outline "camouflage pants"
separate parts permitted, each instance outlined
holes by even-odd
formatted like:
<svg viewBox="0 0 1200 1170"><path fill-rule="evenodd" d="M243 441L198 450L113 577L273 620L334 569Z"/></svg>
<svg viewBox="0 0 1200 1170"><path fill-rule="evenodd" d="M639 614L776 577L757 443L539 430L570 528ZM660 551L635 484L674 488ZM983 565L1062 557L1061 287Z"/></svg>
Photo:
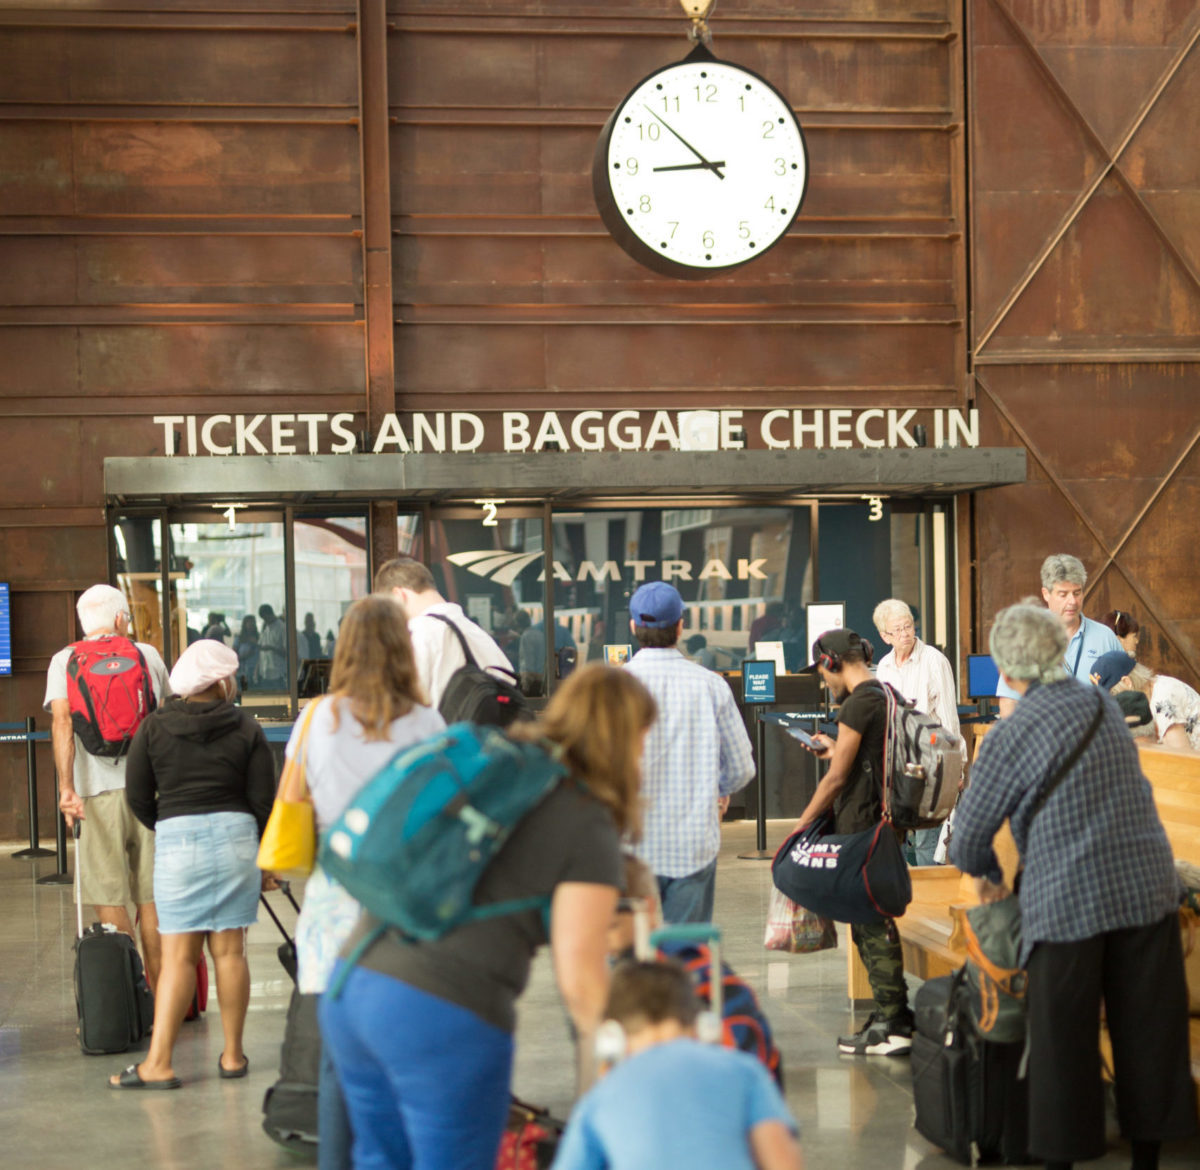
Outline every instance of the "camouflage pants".
<svg viewBox="0 0 1200 1170"><path fill-rule="evenodd" d="M891 920L879 923L851 925L851 935L867 972L868 978L879 1013L885 1020L909 1015L907 989L904 976L902 949Z"/></svg>

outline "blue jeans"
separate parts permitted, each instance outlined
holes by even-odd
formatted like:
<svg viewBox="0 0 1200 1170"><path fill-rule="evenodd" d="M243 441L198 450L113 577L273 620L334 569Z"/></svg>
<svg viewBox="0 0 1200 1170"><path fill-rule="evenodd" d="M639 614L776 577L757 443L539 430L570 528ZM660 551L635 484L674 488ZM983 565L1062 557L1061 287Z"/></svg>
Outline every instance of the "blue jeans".
<svg viewBox="0 0 1200 1170"><path fill-rule="evenodd" d="M935 826L927 829L915 830L911 833L910 838L914 859L914 864L921 866L936 864L934 856L941 832L941 826Z"/></svg>
<svg viewBox="0 0 1200 1170"><path fill-rule="evenodd" d="M323 994L318 1008L323 1041L332 1056L350 1117L355 1170L493 1170L508 1114L513 1044L512 1037L467 1010L369 969L355 967L337 998Z"/></svg>
<svg viewBox="0 0 1200 1170"><path fill-rule="evenodd" d="M353 1164L351 1154L353 1137L347 1111L332 1058L327 1047L323 1046L319 1068L318 1087L318 1170L350 1170Z"/></svg>
<svg viewBox="0 0 1200 1170"><path fill-rule="evenodd" d="M712 921L717 862L715 858L710 864L692 874L677 878L673 878L656 875L662 906L664 923L707 923Z"/></svg>

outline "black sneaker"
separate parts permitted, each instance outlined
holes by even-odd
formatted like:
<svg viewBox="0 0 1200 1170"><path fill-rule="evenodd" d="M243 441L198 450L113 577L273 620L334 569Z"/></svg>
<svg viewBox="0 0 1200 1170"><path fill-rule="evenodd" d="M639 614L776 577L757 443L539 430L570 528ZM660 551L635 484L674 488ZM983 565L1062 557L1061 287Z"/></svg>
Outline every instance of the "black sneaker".
<svg viewBox="0 0 1200 1170"><path fill-rule="evenodd" d="M910 1055L912 1043L912 1020L904 1016L886 1020L879 1018L878 1013L872 1013L861 1030L852 1036L840 1037L838 1041L839 1052L852 1055Z"/></svg>

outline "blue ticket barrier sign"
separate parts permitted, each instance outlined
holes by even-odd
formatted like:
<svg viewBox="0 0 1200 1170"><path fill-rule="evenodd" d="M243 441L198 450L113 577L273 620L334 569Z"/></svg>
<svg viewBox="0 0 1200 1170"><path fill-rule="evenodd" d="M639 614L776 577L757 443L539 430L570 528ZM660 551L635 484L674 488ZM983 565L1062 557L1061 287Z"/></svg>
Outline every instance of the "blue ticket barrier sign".
<svg viewBox="0 0 1200 1170"><path fill-rule="evenodd" d="M765 660L763 661L744 661L742 665L744 692L744 703L751 704L775 703L775 691L776 667L774 661Z"/></svg>

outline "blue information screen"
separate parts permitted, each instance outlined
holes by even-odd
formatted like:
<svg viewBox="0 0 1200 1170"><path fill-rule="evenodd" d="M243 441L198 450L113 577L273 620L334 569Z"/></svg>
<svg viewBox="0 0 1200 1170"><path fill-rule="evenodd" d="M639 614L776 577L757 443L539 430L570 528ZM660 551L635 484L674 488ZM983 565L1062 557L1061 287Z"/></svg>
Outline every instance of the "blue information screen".
<svg viewBox="0 0 1200 1170"><path fill-rule="evenodd" d="M11 675L12 669L11 629L10 610L10 587L8 583L0 583L0 675Z"/></svg>
<svg viewBox="0 0 1200 1170"><path fill-rule="evenodd" d="M995 697L999 678L999 672L993 659L988 655L967 655L968 679L967 694L972 699Z"/></svg>
<svg viewBox="0 0 1200 1170"><path fill-rule="evenodd" d="M744 692L744 703L775 703L775 661L744 661L742 665Z"/></svg>

